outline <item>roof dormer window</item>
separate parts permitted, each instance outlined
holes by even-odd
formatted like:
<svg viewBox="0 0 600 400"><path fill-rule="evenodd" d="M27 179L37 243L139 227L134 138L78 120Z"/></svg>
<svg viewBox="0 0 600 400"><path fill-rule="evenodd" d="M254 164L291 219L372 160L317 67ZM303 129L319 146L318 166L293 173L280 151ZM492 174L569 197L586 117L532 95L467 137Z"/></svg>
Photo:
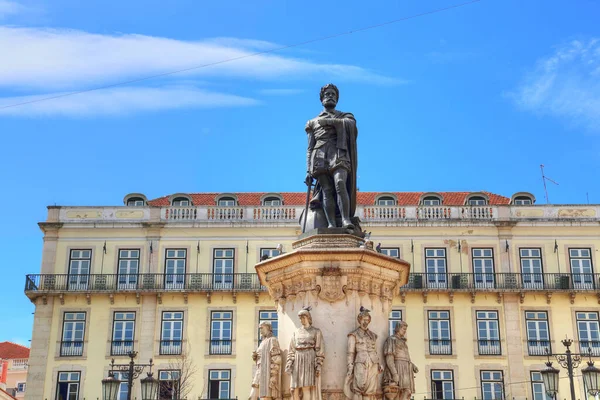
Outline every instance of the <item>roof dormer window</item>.
<svg viewBox="0 0 600 400"><path fill-rule="evenodd" d="M535 202L535 198L532 193L524 192L518 192L513 195L511 199L511 204L514 205L533 205Z"/></svg>
<svg viewBox="0 0 600 400"><path fill-rule="evenodd" d="M394 197L390 196L380 196L376 201L376 205L381 206L391 206L396 205L396 200Z"/></svg>
<svg viewBox="0 0 600 400"><path fill-rule="evenodd" d="M145 204L145 203L144 199L137 197L133 197L127 200L127 206L144 206Z"/></svg>
<svg viewBox="0 0 600 400"><path fill-rule="evenodd" d="M173 198L172 205L175 206L189 206L190 204L190 203L189 199L182 197L178 197L174 199Z"/></svg>
<svg viewBox="0 0 600 400"><path fill-rule="evenodd" d="M282 201L279 197L273 196L269 196L264 199L262 203L263 203L263 206L280 206L282 205Z"/></svg>
<svg viewBox="0 0 600 400"><path fill-rule="evenodd" d="M219 199L217 203L218 206L227 207L236 206L236 201L234 198L230 197L223 197Z"/></svg>
<svg viewBox="0 0 600 400"><path fill-rule="evenodd" d="M468 205L474 206L478 206L487 205L487 201L484 197L478 196L473 196L468 199Z"/></svg>

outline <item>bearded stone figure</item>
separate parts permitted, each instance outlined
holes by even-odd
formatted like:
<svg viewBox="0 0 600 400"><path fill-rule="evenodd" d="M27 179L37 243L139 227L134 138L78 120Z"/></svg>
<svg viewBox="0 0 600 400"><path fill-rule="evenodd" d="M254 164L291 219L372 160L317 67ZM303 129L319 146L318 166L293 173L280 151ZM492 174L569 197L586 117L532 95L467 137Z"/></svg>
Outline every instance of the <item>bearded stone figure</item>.
<svg viewBox="0 0 600 400"><path fill-rule="evenodd" d="M385 369L383 379L383 390L386 400L409 400L415 391L414 374L420 370L411 361L405 336L408 324L402 320L395 328L394 334L387 339L384 344Z"/></svg>
<svg viewBox="0 0 600 400"><path fill-rule="evenodd" d="M325 356L324 344L322 332L317 328L312 325L312 318L310 312L311 307L305 307L298 313L302 326L295 331L291 339L287 356L285 372L291 375L291 380L290 389L293 400L321 400L321 371Z"/></svg>
<svg viewBox="0 0 600 400"><path fill-rule="evenodd" d="M281 371L282 357L281 352L277 338L273 336L271 323L263 322L260 324L261 342L257 350L253 352L252 357L256 364L257 368L253 378L251 391L248 400L268 399L269 400L281 399Z"/></svg>
<svg viewBox="0 0 600 400"><path fill-rule="evenodd" d="M348 335L347 374L344 384L344 393L349 399L356 400L372 400L376 399L379 374L383 371L376 348L377 335L367 328L371 321L371 317L368 310L361 306L357 319L359 327Z"/></svg>

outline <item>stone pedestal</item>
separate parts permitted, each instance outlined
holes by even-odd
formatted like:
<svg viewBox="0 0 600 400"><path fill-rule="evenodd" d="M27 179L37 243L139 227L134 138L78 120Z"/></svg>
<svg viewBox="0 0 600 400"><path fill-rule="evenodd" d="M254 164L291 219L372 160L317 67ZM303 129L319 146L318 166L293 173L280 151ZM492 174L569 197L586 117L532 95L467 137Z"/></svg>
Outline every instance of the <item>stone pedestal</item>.
<svg viewBox="0 0 600 400"><path fill-rule="evenodd" d="M377 346L383 367L382 345L389 334L388 319L393 297L398 294L399 287L408 282L410 263L381 254L366 248L363 239L349 234L318 234L305 236L293 244L294 251L263 261L255 266L262 284L266 286L277 306L278 316L278 337L280 345L286 356L292 334L301 326L297 314L304 306L311 306L313 325L322 331L325 345L325 360L323 366L321 385L323 399L345 399L343 388L347 362L347 334L358 327L357 316L361 306L371 310L372 321L369 328L378 335ZM290 377L284 373L282 382L284 398L290 396ZM379 386L382 378L379 374Z"/></svg>

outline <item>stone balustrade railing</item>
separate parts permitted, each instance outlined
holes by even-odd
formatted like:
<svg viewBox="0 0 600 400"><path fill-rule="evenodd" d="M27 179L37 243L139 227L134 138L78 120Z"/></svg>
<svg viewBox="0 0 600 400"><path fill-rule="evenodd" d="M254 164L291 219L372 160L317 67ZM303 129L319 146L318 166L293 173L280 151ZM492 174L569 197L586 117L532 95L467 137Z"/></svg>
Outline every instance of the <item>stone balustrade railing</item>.
<svg viewBox="0 0 600 400"><path fill-rule="evenodd" d="M49 207L48 222L74 223L79 222L166 222L170 223L189 222L240 222L297 224L304 207L300 206L246 206L224 207L215 206L117 207L55 207ZM600 205L564 205L518 206L500 205L478 206L369 206L359 205L356 212L365 225L406 221L527 221L562 220L600 221Z"/></svg>

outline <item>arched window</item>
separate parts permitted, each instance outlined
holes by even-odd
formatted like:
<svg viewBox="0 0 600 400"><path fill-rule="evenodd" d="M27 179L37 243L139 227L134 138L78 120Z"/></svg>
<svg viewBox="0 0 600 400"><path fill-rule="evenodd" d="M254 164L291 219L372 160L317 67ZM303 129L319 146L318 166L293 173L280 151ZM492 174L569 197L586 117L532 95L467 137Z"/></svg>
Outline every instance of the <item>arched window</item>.
<svg viewBox="0 0 600 400"><path fill-rule="evenodd" d="M535 198L531 193L525 192L518 192L513 195L511 199L511 204L514 205L533 205L535 202Z"/></svg>
<svg viewBox="0 0 600 400"><path fill-rule="evenodd" d="M376 202L376 205L383 206L389 206L396 205L396 200L394 197L390 196L382 196L378 198Z"/></svg>
<svg viewBox="0 0 600 400"><path fill-rule="evenodd" d="M218 199L217 204L219 206L229 207L230 206L236 206L236 199L232 197L229 197L225 196L227 197L222 197Z"/></svg>
<svg viewBox="0 0 600 400"><path fill-rule="evenodd" d="M172 206L188 206L190 205L190 201L188 198L182 197L177 197L172 200Z"/></svg>
<svg viewBox="0 0 600 400"><path fill-rule="evenodd" d="M137 197L132 197L127 200L127 206L144 206L145 204L145 202L143 198Z"/></svg>
<svg viewBox="0 0 600 400"><path fill-rule="evenodd" d="M281 198L274 196L269 196L265 198L264 198L262 204L263 202L263 206L278 206L282 205L282 201Z"/></svg>
<svg viewBox="0 0 600 400"><path fill-rule="evenodd" d="M467 203L469 205L476 206L487 205L487 200L482 196L470 196Z"/></svg>

